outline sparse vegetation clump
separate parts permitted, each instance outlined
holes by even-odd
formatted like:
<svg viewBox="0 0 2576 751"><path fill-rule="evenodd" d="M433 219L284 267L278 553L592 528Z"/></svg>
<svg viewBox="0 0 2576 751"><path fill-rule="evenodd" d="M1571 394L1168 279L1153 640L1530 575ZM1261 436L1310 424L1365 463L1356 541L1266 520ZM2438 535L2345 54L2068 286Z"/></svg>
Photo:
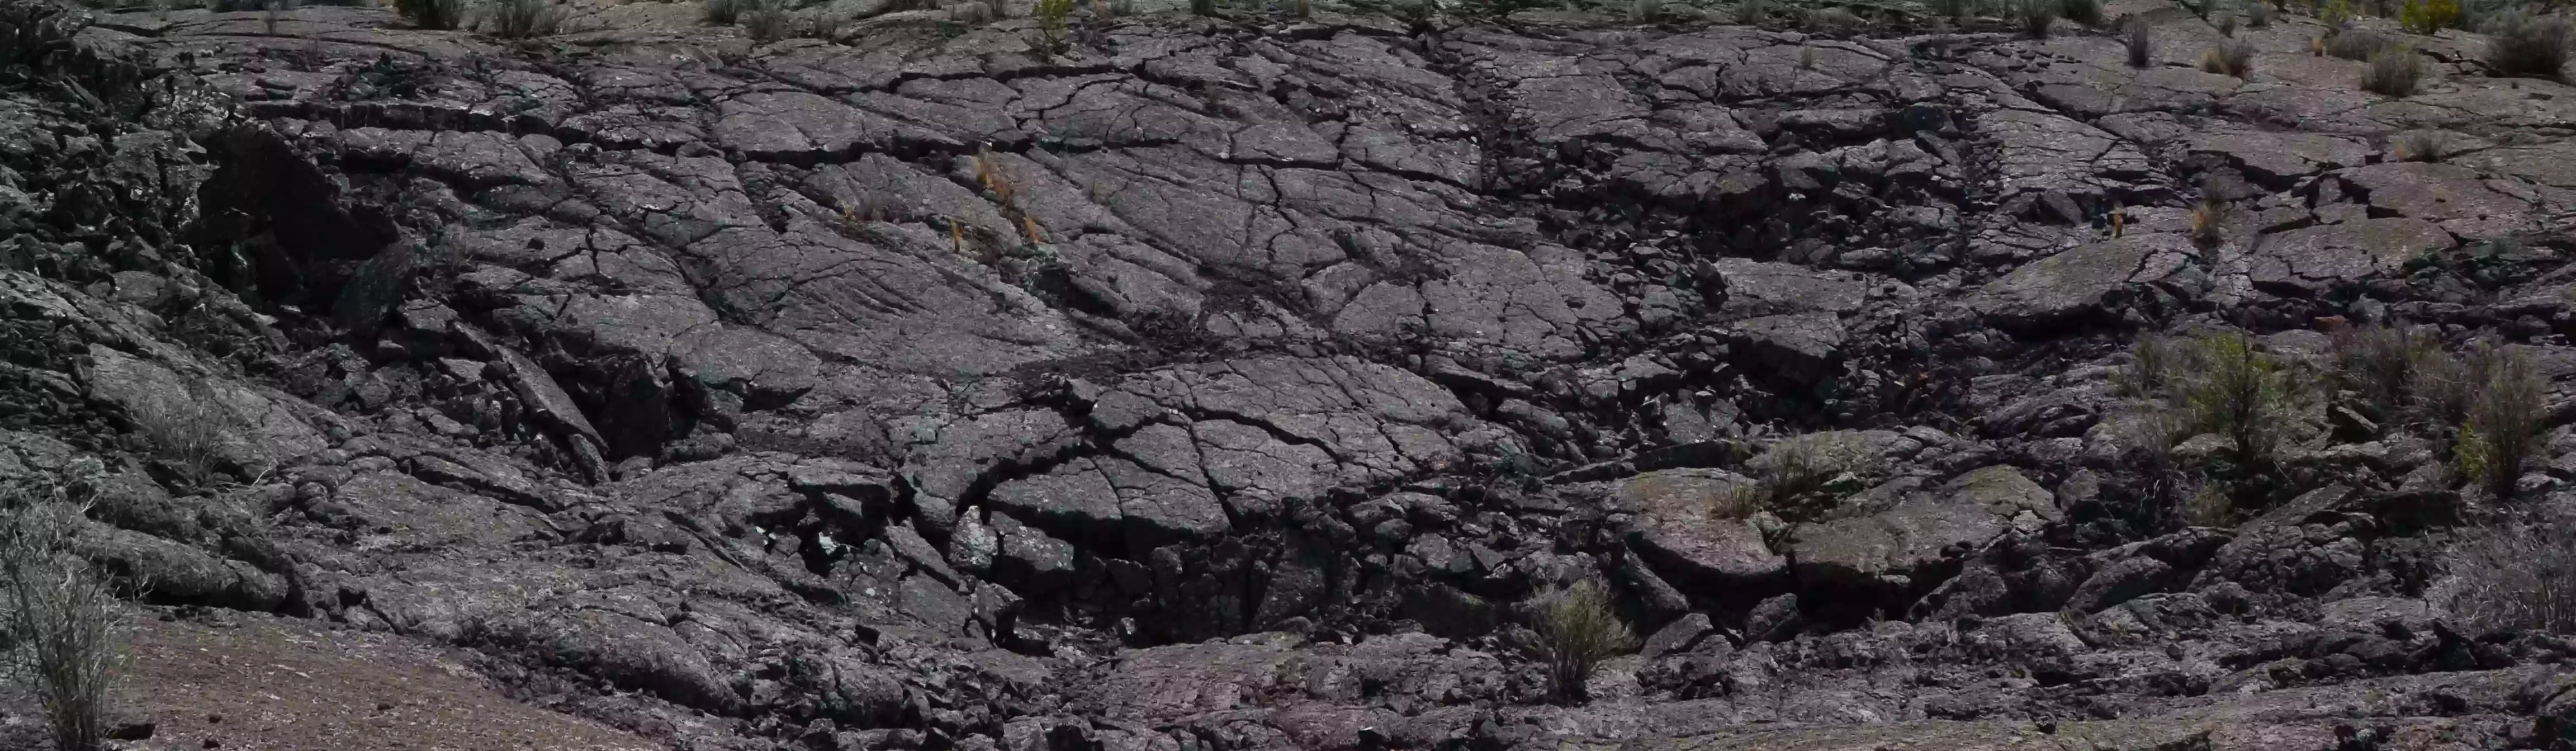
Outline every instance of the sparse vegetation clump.
<svg viewBox="0 0 2576 751"><path fill-rule="evenodd" d="M1967 21L1976 14L1977 6L1976 0L1929 0L1929 6L1935 15L1955 21Z"/></svg>
<svg viewBox="0 0 2576 751"><path fill-rule="evenodd" d="M785 39L792 35L794 25L792 15L788 10L786 0L746 0L749 4L742 12L741 22L746 34L756 41L765 43Z"/></svg>
<svg viewBox="0 0 2576 751"><path fill-rule="evenodd" d="M2499 498L2511 495L2526 463L2535 451L2544 425L2545 392L2543 383L2527 361L2502 347L2484 346L2467 358L2467 369L2477 380L2466 414L2454 444L2454 466L2460 475L2483 482Z"/></svg>
<svg viewBox="0 0 2576 751"><path fill-rule="evenodd" d="M2112 383L2118 393L2132 398L2147 399L2161 398L2185 380L2196 368L2193 361L2198 352L2187 341L2159 334L2150 333L2139 336L2131 345L2129 363L2112 373Z"/></svg>
<svg viewBox="0 0 2576 751"><path fill-rule="evenodd" d="M2214 197L2205 195L2193 208L2190 213L2189 237L2197 244L2204 248L2215 247L2225 241L2223 223L2226 206Z"/></svg>
<svg viewBox="0 0 2576 751"><path fill-rule="evenodd" d="M2395 41L2375 32L2358 29L2350 29L2329 34L2325 39L2324 50L2327 55L2352 61L2365 61L2372 55L2392 45Z"/></svg>
<svg viewBox="0 0 2576 751"><path fill-rule="evenodd" d="M2136 18L2128 23L2124 39L2128 64L2134 68L2146 68L2152 64L2152 26L2142 18Z"/></svg>
<svg viewBox="0 0 2576 751"><path fill-rule="evenodd" d="M72 551L71 543L86 510L70 499L69 483L19 481L0 490L0 638L10 651L11 678L36 698L43 709L56 749L94 751L105 747L109 691L122 665L127 631L108 576Z"/></svg>
<svg viewBox="0 0 2576 751"><path fill-rule="evenodd" d="M437 30L449 30L457 28L462 21L465 11L465 0L394 0L395 9L405 20L417 28Z"/></svg>
<svg viewBox="0 0 2576 751"><path fill-rule="evenodd" d="M2461 11L2458 0L2405 0L2398 14L2400 27L2410 33L2428 35L2436 33L2441 29L2457 24Z"/></svg>
<svg viewBox="0 0 2576 751"><path fill-rule="evenodd" d="M2273 9L2269 6L2259 3L2253 3L2248 6L2246 13L2246 25L2255 28L2266 28L2270 26Z"/></svg>
<svg viewBox="0 0 2576 751"><path fill-rule="evenodd" d="M1531 623L1533 635L1523 646L1532 658L1546 664L1550 689L1561 699L1575 702L1584 698L1584 685L1600 663L1632 647L1636 637L1619 615L1608 592L1588 580L1562 591L1543 591L1537 599L1539 609Z"/></svg>
<svg viewBox="0 0 2576 751"><path fill-rule="evenodd" d="M1633 0L1630 10L1630 21L1637 23L1653 23L1661 13L1661 0Z"/></svg>
<svg viewBox="0 0 2576 751"><path fill-rule="evenodd" d="M228 421L223 419L222 402L203 383L190 383L184 393L171 394L139 405L130 413L140 434L150 445L154 456L171 472L187 483L203 482L211 476L220 460L219 450Z"/></svg>
<svg viewBox="0 0 2576 751"><path fill-rule="evenodd" d="M2327 0L2318 9L2317 15L2318 21L2328 29L2330 33L2344 28L2353 18L2353 12L2348 0Z"/></svg>
<svg viewBox="0 0 2576 751"><path fill-rule="evenodd" d="M2565 18L2556 16L2533 16L2523 13L2507 14L2490 25L2490 36L2484 60L2491 72L2499 76L2559 79L2569 58L2571 45L2576 45L2576 29Z"/></svg>
<svg viewBox="0 0 2576 751"><path fill-rule="evenodd" d="M709 23L720 25L731 25L737 22L745 4L751 0L705 0L702 8L705 20Z"/></svg>
<svg viewBox="0 0 2576 751"><path fill-rule="evenodd" d="M2016 7L2016 14L2023 29L2029 36L2035 39L2047 37L2062 8L2062 4L2056 0L2020 0Z"/></svg>
<svg viewBox="0 0 2576 751"><path fill-rule="evenodd" d="M2059 11L2061 16L2068 20L2089 28L2099 27L2104 21L2102 0L2061 0Z"/></svg>
<svg viewBox="0 0 2576 751"><path fill-rule="evenodd" d="M486 17L484 31L500 38L529 38L554 34L560 23L560 15L549 0L493 0Z"/></svg>
<svg viewBox="0 0 2576 751"><path fill-rule="evenodd" d="M1211 17L1216 15L1216 5L1215 0L1190 0L1190 6L1193 14L1204 17ZM1424 7L1429 7L1427 0Z"/></svg>
<svg viewBox="0 0 2576 751"><path fill-rule="evenodd" d="M2391 44L2369 55L2360 87L2365 91L2394 98L2403 98L2413 95L2420 87L2426 70L2421 57L2411 46L2403 44Z"/></svg>
<svg viewBox="0 0 2576 751"><path fill-rule="evenodd" d="M2236 15L2230 14L2222 17L2218 22L2218 29L2222 36L2231 38L2235 36L2238 24Z"/></svg>
<svg viewBox="0 0 2576 751"><path fill-rule="evenodd" d="M2576 535L2564 519L2547 521L2530 527L2500 525L2472 531L2453 549L2448 562L2450 573L2442 599L2463 623L2479 634L2507 631L2531 631L2576 635Z"/></svg>
<svg viewBox="0 0 2576 751"><path fill-rule="evenodd" d="M2198 429L2226 437L2235 449L2241 463L2252 466L2267 463L2282 437L2282 426L2288 416L2292 392L2287 371L2278 359L2257 349L2246 336L2230 332L2202 338L2197 358L2201 373L2185 390L2185 402Z"/></svg>
<svg viewBox="0 0 2576 751"><path fill-rule="evenodd" d="M1844 433L1815 433L1789 438L1775 443L1748 466L1756 481L1731 488L1717 505L1717 514L1737 519L1758 511L1779 509L1802 497L1821 491L1847 475L1858 475L1865 469L1866 448Z"/></svg>
<svg viewBox="0 0 2576 751"><path fill-rule="evenodd" d="M2333 381L2338 389L2354 393L2371 418L2384 423L2395 420L2416 409L2417 402L2443 370L2446 357L2438 340L2427 334L2381 326L2354 327L2336 333L2333 338Z"/></svg>
<svg viewBox="0 0 2576 751"><path fill-rule="evenodd" d="M2449 136L2442 131L2419 130L2406 132L2395 139L2393 145L2396 158L2402 161L2427 162L2440 162L2449 156L2451 149Z"/></svg>
<svg viewBox="0 0 2576 751"><path fill-rule="evenodd" d="M2230 76L2242 79L2249 77L2253 66L2253 46L2241 40L2231 40L2205 52L2200 63L2202 71Z"/></svg>

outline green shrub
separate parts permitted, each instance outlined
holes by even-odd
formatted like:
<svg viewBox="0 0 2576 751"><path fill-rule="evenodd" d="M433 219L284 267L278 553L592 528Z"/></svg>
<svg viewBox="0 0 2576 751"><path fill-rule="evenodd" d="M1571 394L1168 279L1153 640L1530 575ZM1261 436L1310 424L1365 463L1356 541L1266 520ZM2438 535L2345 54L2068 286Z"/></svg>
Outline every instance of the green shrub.
<svg viewBox="0 0 2576 751"><path fill-rule="evenodd" d="M2352 20L2354 15L2349 0L2326 0L2317 13L2319 22L2332 33L2341 29Z"/></svg>
<svg viewBox="0 0 2576 751"><path fill-rule="evenodd" d="M465 0L393 0L398 14L414 26L421 29L444 30L456 29L462 21L465 10Z"/></svg>
<svg viewBox="0 0 2576 751"><path fill-rule="evenodd" d="M2117 393L2133 398L2150 399L2164 398L2195 368L2191 360L2197 355L2196 348L2181 340L2160 334L2141 334L2131 345L2129 362L2114 372L2110 378Z"/></svg>
<svg viewBox="0 0 2576 751"><path fill-rule="evenodd" d="M2217 23L2218 29L2222 36L2232 38L2237 31L2238 20L2235 15L2224 15Z"/></svg>
<svg viewBox="0 0 2576 751"><path fill-rule="evenodd" d="M2426 70L2421 57L2412 46L2402 44L2393 44L2369 55L2360 87L2365 91L2394 98L2403 98L2413 95L2419 89Z"/></svg>
<svg viewBox="0 0 2576 751"><path fill-rule="evenodd" d="M1585 683L1600 663L1631 647L1635 640L1631 629L1617 616L1611 596L1602 588L1588 580L1562 592L1543 592L1538 596L1539 610L1531 625L1536 637L1523 645L1532 658L1546 664L1551 691L1564 700L1583 700Z"/></svg>
<svg viewBox="0 0 2576 751"><path fill-rule="evenodd" d="M2399 22L2402 29L2415 34L2431 35L2446 27L2456 24L2460 14L2460 7L2457 0L2406 0L2399 11Z"/></svg>
<svg viewBox="0 0 2576 751"><path fill-rule="evenodd" d="M2536 448L2544 425L2545 386L2526 361L2505 349L2489 346L2471 354L2471 369L2482 377L2454 446L2455 469L2462 475L2484 482L2498 498L2511 496L2528 460Z"/></svg>
<svg viewBox="0 0 2576 751"><path fill-rule="evenodd" d="M23 481L0 491L0 635L12 653L12 678L42 706L56 749L88 751L104 748L110 690L123 664L127 630L108 577L72 551L71 545L86 509L70 501L64 487Z"/></svg>
<svg viewBox="0 0 2576 751"><path fill-rule="evenodd" d="M744 8L751 0L704 0L703 10L705 20L710 23L720 25L731 25L737 22Z"/></svg>
<svg viewBox="0 0 2576 751"><path fill-rule="evenodd" d="M2254 28L2266 28L2270 26L2273 9L2269 6L2258 2L2249 5L2246 12L2246 24Z"/></svg>
<svg viewBox="0 0 2576 751"><path fill-rule="evenodd" d="M2291 393L2287 373L2275 358L2257 350L2251 341L2241 334L2223 333L2201 339L2199 358L2202 369L2186 391L2186 402L2197 428L2227 437L2241 461L2249 465L2267 463L2282 436L2281 424L2289 418Z"/></svg>
<svg viewBox="0 0 2576 751"><path fill-rule="evenodd" d="M2576 32L2565 19L2553 16L2539 17L2518 13L2498 20L2491 25L2490 37L2484 60L2492 73L2497 75L2559 79L2568 60L2571 43L2576 43Z"/></svg>

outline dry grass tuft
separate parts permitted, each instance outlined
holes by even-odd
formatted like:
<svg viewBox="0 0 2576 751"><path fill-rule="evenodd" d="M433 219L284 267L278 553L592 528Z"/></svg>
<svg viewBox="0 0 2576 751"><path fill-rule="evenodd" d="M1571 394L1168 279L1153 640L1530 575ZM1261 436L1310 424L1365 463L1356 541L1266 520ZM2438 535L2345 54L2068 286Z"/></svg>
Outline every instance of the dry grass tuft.
<svg viewBox="0 0 2576 751"><path fill-rule="evenodd" d="M2500 18L2489 25L2490 37L2484 60L2493 73L2503 76L2560 79L2569 58L2571 45L2576 45L2576 29L2564 18L2553 16L2533 16L2526 13L2515 13Z"/></svg>
<svg viewBox="0 0 2576 751"><path fill-rule="evenodd" d="M2253 47L2247 42L2238 40L2222 43L2217 47L2205 52L2200 61L2200 68L2204 71L2243 79L2249 77L2253 67Z"/></svg>
<svg viewBox="0 0 2576 751"><path fill-rule="evenodd" d="M1540 608L1531 626L1536 636L1522 646L1531 657L1547 665L1551 690L1561 699L1578 701L1584 698L1584 684L1601 662L1632 647L1636 640L1631 630L1618 616L1608 591L1587 580L1561 592L1543 591L1537 598Z"/></svg>
<svg viewBox="0 0 2576 751"><path fill-rule="evenodd" d="M67 489L59 485L22 481L0 490L0 632L12 654L12 678L40 700L56 748L86 751L105 748L109 692L123 664L128 633L108 576L73 552L71 543L85 516L85 507L71 501Z"/></svg>
<svg viewBox="0 0 2576 751"><path fill-rule="evenodd" d="M2392 44L2370 55L2362 79L2361 88L2372 93L2395 98L2411 96L2419 89L2426 70L2421 57L2410 45Z"/></svg>

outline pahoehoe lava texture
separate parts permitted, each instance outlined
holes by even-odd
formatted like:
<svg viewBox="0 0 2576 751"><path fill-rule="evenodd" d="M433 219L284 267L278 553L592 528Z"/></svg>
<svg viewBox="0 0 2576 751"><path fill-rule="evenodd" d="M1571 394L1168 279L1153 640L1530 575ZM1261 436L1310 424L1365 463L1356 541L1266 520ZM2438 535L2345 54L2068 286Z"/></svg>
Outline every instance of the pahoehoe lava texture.
<svg viewBox="0 0 2576 751"><path fill-rule="evenodd" d="M2462 503L2421 441L2338 432L2285 450L2283 501L2231 527L2193 527L2134 508L2143 479L2119 451L2111 367L2137 331L2235 325L2275 352L2321 352L2331 325L2392 320L2507 336L2555 385L2576 376L2576 310L2561 232L2576 206L2576 87L2481 75L2471 34L2431 40L2427 90L2401 101L2358 91L2360 63L2307 54L2317 24L2296 15L2237 32L2260 61L2245 80L2173 65L2132 68L2109 32L2026 39L1986 24L1933 32L1922 9L1887 6L1832 34L1712 24L1676 2L1662 25L1629 25L1621 8L1384 10L1316 0L1311 19L1240 7L1206 19L1174 7L1085 22L1066 52L1037 53L1025 4L984 26L939 9L871 13L827 39L756 43L680 4L568 4L567 34L526 42L411 28L386 9L89 12L1 0L0 169L0 475L105 461L84 553L151 582L156 605L274 612L459 646L517 695L685 748L1248 749L2508 748L2576 738L2576 642L2467 636L2426 593ZM1602 576L1643 643L1595 676L1588 704L1559 705L1505 634L1534 591ZM1737 518L1708 512L1782 435L1827 430L1870 469L1838 504ZM2221 36L2166 0L2119 0L2177 61ZM2551 499L2576 472L2576 441L2554 432L2527 491ZM167 458L167 414L189 406L210 472ZM2390 149L2400 131L2443 132L2447 158L2404 162ZM2193 226L2204 195L2230 209Z"/></svg>

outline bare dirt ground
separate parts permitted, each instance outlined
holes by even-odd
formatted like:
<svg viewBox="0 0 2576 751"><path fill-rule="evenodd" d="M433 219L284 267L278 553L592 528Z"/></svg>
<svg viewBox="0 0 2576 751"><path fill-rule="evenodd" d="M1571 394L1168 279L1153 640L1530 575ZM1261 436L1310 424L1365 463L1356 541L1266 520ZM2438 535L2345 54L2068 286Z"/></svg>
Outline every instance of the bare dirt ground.
<svg viewBox="0 0 2576 751"><path fill-rule="evenodd" d="M226 613L208 620L149 618L139 624L117 708L122 721L156 723L151 738L125 744L130 749L240 749L265 751L378 749L488 751L523 749L622 751L660 746L585 720L512 701L445 651L391 635L353 631L292 619ZM45 748L31 703L9 701L5 748Z"/></svg>

